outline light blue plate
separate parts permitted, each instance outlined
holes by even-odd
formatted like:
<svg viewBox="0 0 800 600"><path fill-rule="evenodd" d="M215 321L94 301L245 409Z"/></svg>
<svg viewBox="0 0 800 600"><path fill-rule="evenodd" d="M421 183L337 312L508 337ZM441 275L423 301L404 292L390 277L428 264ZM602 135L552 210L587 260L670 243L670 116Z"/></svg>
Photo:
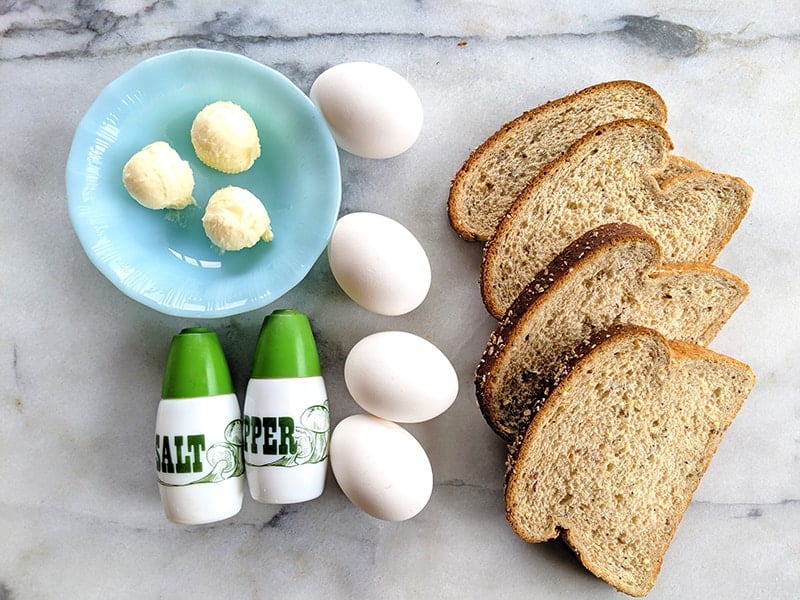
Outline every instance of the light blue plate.
<svg viewBox="0 0 800 600"><path fill-rule="evenodd" d="M106 87L78 125L67 163L66 182L70 218L82 245L93 264L126 295L158 311L175 316L204 318L229 316L266 306L300 283L325 249L338 215L342 192L338 150L321 114L306 95L276 70L242 56L223 52L193 49L173 52L143 61ZM197 159L190 141L190 128L195 115L208 103L229 99L246 109L257 123L262 149L261 156L249 171L229 176L206 167ZM180 210L155 211L140 206L126 191L120 179L125 162L142 147L156 140L167 141L192 167L195 180L194 196L198 206ZM207 238L200 222L208 199L215 190L228 185L244 186L263 201L271 218L275 240L236 252L221 252Z"/></svg>

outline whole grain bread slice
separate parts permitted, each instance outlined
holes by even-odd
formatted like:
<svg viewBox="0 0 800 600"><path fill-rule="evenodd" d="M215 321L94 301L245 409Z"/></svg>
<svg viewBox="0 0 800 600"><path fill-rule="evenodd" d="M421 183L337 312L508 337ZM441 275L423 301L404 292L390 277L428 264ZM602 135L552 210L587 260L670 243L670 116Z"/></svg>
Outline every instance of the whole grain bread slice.
<svg viewBox="0 0 800 600"><path fill-rule="evenodd" d="M529 110L503 126L472 152L455 176L451 186L448 202L448 214L451 225L462 238L469 241L486 241L491 237L500 219L529 181L535 177L544 166L563 153L576 141L599 125L621 119L640 118L664 125L667 119L667 108L659 94L652 88L640 82L622 80L601 83Z"/></svg>
<svg viewBox="0 0 800 600"><path fill-rule="evenodd" d="M630 224L612 223L591 230L570 244L525 287L491 335L476 370L476 396L485 420L499 436L509 442L522 432L533 414L544 401L552 386L565 372L568 356L574 348L597 332L616 324L633 324L656 329L668 338L704 345L709 344L748 294L748 285L736 276L722 269L706 264L662 264L662 253L657 241L641 229Z"/></svg>
<svg viewBox="0 0 800 600"><path fill-rule="evenodd" d="M591 572L625 594L640 596L647 594L655 583L665 553L683 515L725 432L756 381L749 366L690 343L670 342L653 330L629 326L606 332L584 348L569 373L553 391L526 431L508 477L505 495L507 518L514 531L526 541L540 542L561 536Z"/></svg>
<svg viewBox="0 0 800 600"><path fill-rule="evenodd" d="M655 123L635 119L618 121L601 126L582 138L564 154L547 165L520 195L500 222L494 236L486 245L481 270L481 291L484 303L491 314L499 319L529 281L569 243L590 229L609 222L625 222L637 225L656 238L662 249L666 262L712 262L733 234L750 206L752 190L746 182L736 177L705 171L691 171L668 178L659 184L654 174L664 171L672 144L665 130Z"/></svg>

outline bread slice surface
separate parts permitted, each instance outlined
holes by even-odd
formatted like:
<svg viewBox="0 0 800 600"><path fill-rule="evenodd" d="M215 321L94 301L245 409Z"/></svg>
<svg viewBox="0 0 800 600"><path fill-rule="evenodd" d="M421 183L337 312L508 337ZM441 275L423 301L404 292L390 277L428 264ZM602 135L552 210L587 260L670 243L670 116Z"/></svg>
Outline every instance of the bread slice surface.
<svg viewBox="0 0 800 600"><path fill-rule="evenodd" d="M591 230L570 244L526 286L492 333L476 370L476 396L485 420L500 437L510 443L523 430L552 387L562 377L572 351L596 333L613 325L624 324L638 325L656 329L668 338L704 345L708 345L749 293L747 284L735 275L711 265L691 263L663 265L661 249L654 238L636 226L614 222Z"/></svg>
<svg viewBox="0 0 800 600"><path fill-rule="evenodd" d="M653 330L625 325L594 337L533 419L522 440L506 483L506 515L514 531L528 542L542 542L561 535L591 572L622 592L635 596L646 595L655 583L665 553L694 492L725 432L756 381L749 366L690 343L670 342Z"/></svg>
<svg viewBox="0 0 800 600"><path fill-rule="evenodd" d="M621 119L640 118L664 125L667 119L667 109L662 98L654 89L640 82L621 80L598 84L532 109L504 125L477 148L468 158L454 177L448 200L448 214L451 225L462 238L469 241L486 241L492 236L499 221L528 182L536 176L544 166L563 153L576 141L599 125Z"/></svg>
<svg viewBox="0 0 800 600"><path fill-rule="evenodd" d="M640 120L624 120L601 126L572 146L568 152L548 165L524 190L501 221L493 238L487 243L481 267L481 294L488 311L499 319L531 278L572 241L590 229L609 222L626 222L639 226L655 238L661 246L666 262L712 262L730 238L749 208L753 189L739 178L707 171L693 171L666 179L661 187L653 174L664 170L672 144L666 132L659 125Z"/></svg>

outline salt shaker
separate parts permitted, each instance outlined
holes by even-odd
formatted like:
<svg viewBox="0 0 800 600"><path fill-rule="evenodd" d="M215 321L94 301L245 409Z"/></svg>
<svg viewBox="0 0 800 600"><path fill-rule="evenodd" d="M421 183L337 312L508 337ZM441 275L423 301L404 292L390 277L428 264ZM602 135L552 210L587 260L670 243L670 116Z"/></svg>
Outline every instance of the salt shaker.
<svg viewBox="0 0 800 600"><path fill-rule="evenodd" d="M166 518L178 524L204 524L229 518L240 512L244 490L241 413L223 350L215 333L204 327L186 328L172 339L163 380L161 399L157 412L155 434L155 463L161 499Z"/></svg>

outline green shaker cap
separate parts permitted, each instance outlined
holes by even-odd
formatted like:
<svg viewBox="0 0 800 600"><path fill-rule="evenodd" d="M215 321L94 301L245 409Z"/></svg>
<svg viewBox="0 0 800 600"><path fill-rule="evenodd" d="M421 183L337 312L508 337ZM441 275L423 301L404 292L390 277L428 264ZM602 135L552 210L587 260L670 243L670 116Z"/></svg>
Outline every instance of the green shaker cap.
<svg viewBox="0 0 800 600"><path fill-rule="evenodd" d="M279 309L266 316L263 322L257 343L252 374L253 379L291 378L320 376L321 372L316 343L307 316L298 311L291 309Z"/></svg>
<svg viewBox="0 0 800 600"><path fill-rule="evenodd" d="M233 393L234 389L228 366L219 339L215 333L203 327L185 328L172 339L162 385L162 399L173 399L212 396Z"/></svg>

